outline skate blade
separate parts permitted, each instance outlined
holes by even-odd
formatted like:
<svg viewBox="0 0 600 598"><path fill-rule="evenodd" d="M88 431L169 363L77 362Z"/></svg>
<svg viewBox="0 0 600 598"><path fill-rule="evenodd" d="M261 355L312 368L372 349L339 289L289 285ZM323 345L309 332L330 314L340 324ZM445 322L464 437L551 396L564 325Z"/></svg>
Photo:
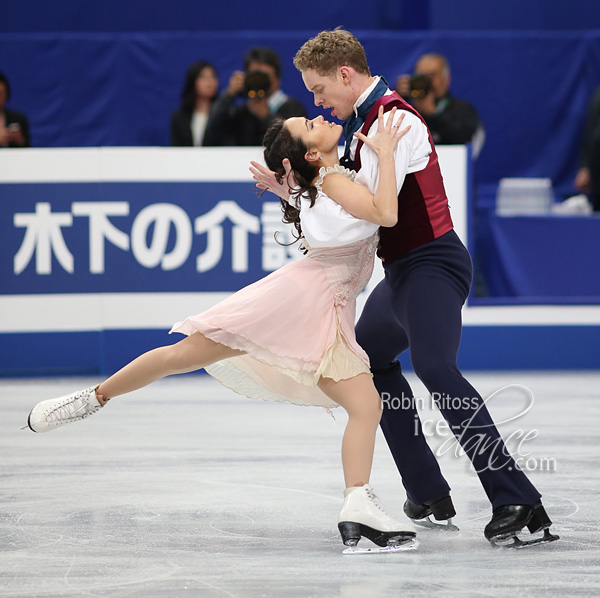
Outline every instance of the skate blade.
<svg viewBox="0 0 600 598"><path fill-rule="evenodd" d="M543 536L542 536L528 540L521 540L515 533L504 536L500 536L496 538L492 538L491 542L494 546L503 548L520 549L526 548L551 542L559 540L559 536L550 533L549 529L545 529Z"/></svg>
<svg viewBox="0 0 600 598"><path fill-rule="evenodd" d="M414 524L424 528L437 531L452 532L456 532L460 531L456 525L452 523L452 518L448 519L446 524L433 522L429 516L425 519L419 520L411 520Z"/></svg>
<svg viewBox="0 0 600 598"><path fill-rule="evenodd" d="M381 553L389 553L404 552L418 549L419 541L414 538L405 543L389 545L384 547L377 546L367 547L361 547L355 546L347 548L341 552L346 555L378 554Z"/></svg>

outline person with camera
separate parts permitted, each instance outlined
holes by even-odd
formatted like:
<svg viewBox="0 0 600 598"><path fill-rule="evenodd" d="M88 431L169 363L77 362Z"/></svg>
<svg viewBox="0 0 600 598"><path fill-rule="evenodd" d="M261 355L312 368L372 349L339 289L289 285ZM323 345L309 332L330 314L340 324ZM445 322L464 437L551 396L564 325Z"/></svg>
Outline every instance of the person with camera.
<svg viewBox="0 0 600 598"><path fill-rule="evenodd" d="M225 91L214 104L205 135L204 145L219 146L260 146L265 133L275 117L287 118L307 115L304 106L297 100L288 96L280 89L281 63L278 54L269 48L256 47L249 50L244 58L244 71L236 71L231 75L228 86Z"/></svg>
<svg viewBox="0 0 600 598"><path fill-rule="evenodd" d="M26 116L22 113L6 109L5 106L10 98L10 85L6 76L0 72L0 147L7 147L11 148L22 147L30 147L30 141L29 124Z"/></svg>
<svg viewBox="0 0 600 598"><path fill-rule="evenodd" d="M587 115L584 131L581 150L581 165L577 173L574 183L575 187L588 195L595 212L600 212L600 86L598 86L588 104Z"/></svg>
<svg viewBox="0 0 600 598"><path fill-rule="evenodd" d="M475 108L467 101L455 98L449 92L451 78L448 60L442 55L434 53L426 53L417 60L414 75L401 75L396 81L396 91L423 116L432 135L435 145L472 143L473 158L478 156L485 140L485 131L481 120Z"/></svg>

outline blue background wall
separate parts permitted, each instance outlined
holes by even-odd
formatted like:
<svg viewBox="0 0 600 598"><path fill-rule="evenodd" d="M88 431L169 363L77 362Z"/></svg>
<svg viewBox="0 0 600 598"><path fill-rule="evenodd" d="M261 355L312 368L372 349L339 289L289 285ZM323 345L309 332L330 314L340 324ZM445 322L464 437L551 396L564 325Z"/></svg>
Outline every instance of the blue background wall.
<svg viewBox="0 0 600 598"><path fill-rule="evenodd" d="M598 0L504 0L500 2L466 0L371 0L330 0L326 3L303 5L271 1L257 3L235 0L224 3L190 0L21 0L3 3L0 24L0 70L7 74L13 86L12 108L26 112L32 124L33 144L38 147L140 145L167 145L169 116L177 106L185 69L193 60L206 59L214 62L224 87L232 71L241 67L244 52L253 45L268 45L280 52L284 66L283 88L304 102L312 115L319 114L290 61L302 43L320 30L344 25L364 43L373 72L384 75L392 85L397 75L411 71L418 56L427 51L438 51L450 58L453 94L471 101L480 112L487 131L487 142L475 168L479 204L491 203L498 179L507 176L551 177L560 194L571 194L587 101L600 81L600 4ZM596 367L597 351L586 352L583 363L578 346L598 346L597 326L503 327L492 332L484 326L467 326L463 345L486 348L463 367L554 367ZM96 351L99 346L120 345L122 331L111 331L97 343L96 332L82 332L81 344ZM57 339L38 334L41 353L52 358ZM72 364L74 371L83 372L98 356L81 353L81 362ZM60 363L41 364L40 374L60 369ZM1 361L13 373L18 369L4 354ZM550 348L550 356L530 350L538 345ZM102 359L103 369L111 370L119 365ZM143 338L138 341L147 345L165 341ZM553 350L559 345L572 361ZM113 355L121 363L133 355ZM520 346L533 360L512 349ZM20 335L9 342L13 349ZM523 335L517 342L512 333Z"/></svg>
<svg viewBox="0 0 600 598"><path fill-rule="evenodd" d="M600 10L597 0L505 0L498 2L487 0L373 0L367 4L362 0L329 0L325 3L311 4L289 3L271 0L253 3L242 0L230 0L222 4L206 0L72 0L20 0L3 3L0 31L13 32L91 31L99 32L201 30L212 31L253 30L308 30L321 29L342 25L350 29L400 29L475 30L487 29L532 30L582 30L599 26Z"/></svg>
<svg viewBox="0 0 600 598"><path fill-rule="evenodd" d="M393 83L399 74L411 71L416 58L425 51L438 51L448 56L453 70L452 93L471 101L478 109L487 128L487 141L475 171L480 201L493 197L498 179L505 176L551 177L560 195L575 193L571 183L578 165L579 146L587 101L600 81L600 3L596 0L507 0L501 3L472 0L374 0L366 10L363 0L336 0L308 6L277 2L200 2L192 0L102 0L55 0L23 0L4 4L0 28L0 69L9 76L14 90L10 107L27 112L32 124L33 144L40 147L117 145L167 145L169 114L176 108L186 67L194 60L207 59L215 63L224 87L232 71L241 67L243 53L252 45L268 45L280 52L284 65L283 88L306 103L312 116L318 113L291 62L296 49L312 34L341 24L356 33L365 45L372 69Z"/></svg>

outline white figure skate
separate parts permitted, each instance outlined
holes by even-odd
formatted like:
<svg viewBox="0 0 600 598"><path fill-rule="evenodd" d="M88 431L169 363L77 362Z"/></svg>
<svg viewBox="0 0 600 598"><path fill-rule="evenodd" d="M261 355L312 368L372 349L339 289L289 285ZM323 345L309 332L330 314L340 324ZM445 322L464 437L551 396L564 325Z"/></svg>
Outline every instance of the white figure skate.
<svg viewBox="0 0 600 598"><path fill-rule="evenodd" d="M343 507L338 517L338 527L344 544L349 547L342 554L359 554L389 552L394 552L414 549L417 547L416 534L412 525L400 523L387 514L382 504L369 485L347 488L344 493L345 498ZM359 548L357 545L361 537L366 537L378 546L371 548Z"/></svg>
<svg viewBox="0 0 600 598"><path fill-rule="evenodd" d="M39 433L49 431L66 424L87 418L95 413L102 407L96 398L95 387L91 387L65 396L40 402L33 408L29 415L27 425L23 429L28 426L32 431Z"/></svg>

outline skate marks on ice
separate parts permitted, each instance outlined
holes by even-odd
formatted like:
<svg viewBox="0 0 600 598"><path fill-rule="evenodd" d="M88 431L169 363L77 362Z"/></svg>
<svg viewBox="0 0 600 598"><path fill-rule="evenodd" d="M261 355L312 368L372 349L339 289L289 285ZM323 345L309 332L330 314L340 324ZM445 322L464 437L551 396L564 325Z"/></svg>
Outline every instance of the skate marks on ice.
<svg viewBox="0 0 600 598"><path fill-rule="evenodd" d="M240 399L203 377L166 381L119 403L115 401L101 415L42 436L18 431L23 418L37 401L98 382L93 380L0 381L0 398L3 417L0 424L0 598L108 597L113 598L178 598L182 596L257 598L261 596L367 598L397 598L400 591L412 596L430 596L434 592L447 598L468 596L554 598L600 595L597 484L597 423L600 419L599 376L556 376L544 374L526 380L539 399L527 417L541 433L531 446L540 454L557 458L558 471L531 473L561 541L522 550L495 549L482 535L492 511L467 464L452 457L442 459L442 467L450 480L458 513L454 521L462 531L449 534L418 528L419 549L395 554L368 553L363 559L342 555L343 545L334 525L342 502L339 446L345 420L337 410L335 423L320 411ZM403 493L383 440L379 437L372 479L391 513L402 518ZM482 375L469 377L484 394L513 380L508 374L494 379ZM514 413L506 401L491 407L498 412Z"/></svg>

